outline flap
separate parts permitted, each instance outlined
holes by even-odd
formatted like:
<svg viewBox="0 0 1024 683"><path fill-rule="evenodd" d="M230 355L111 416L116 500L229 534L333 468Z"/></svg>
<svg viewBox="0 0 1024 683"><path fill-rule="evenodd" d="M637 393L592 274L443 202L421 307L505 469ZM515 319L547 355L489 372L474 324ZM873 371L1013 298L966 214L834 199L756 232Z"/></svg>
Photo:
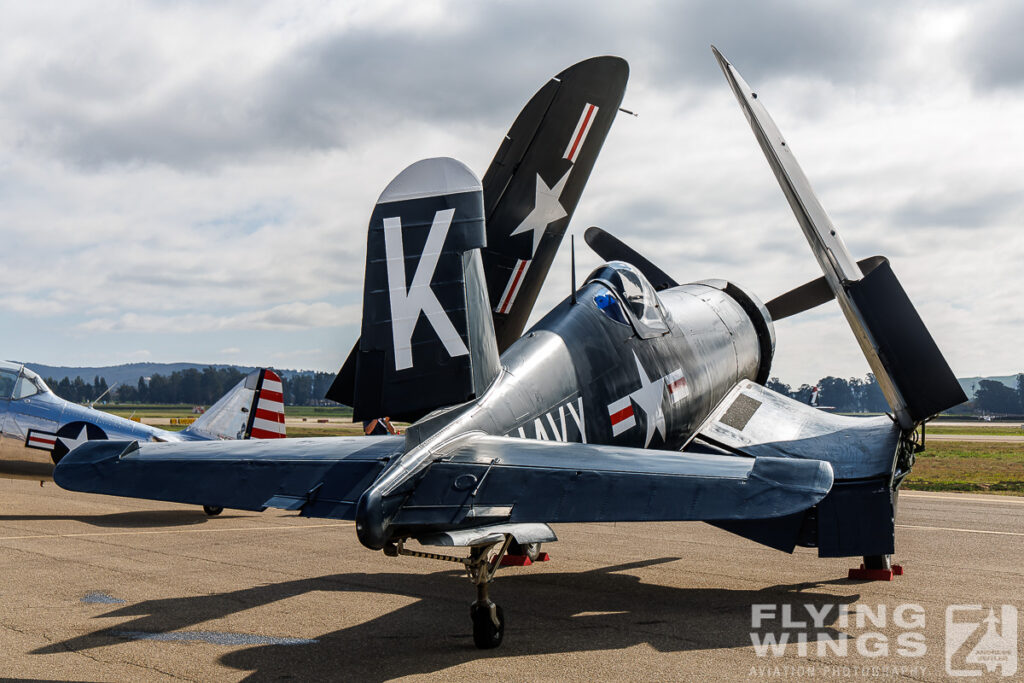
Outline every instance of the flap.
<svg viewBox="0 0 1024 683"><path fill-rule="evenodd" d="M420 544L434 546L462 547L492 544L502 541L506 534L511 534L517 543L522 544L552 542L557 541L557 536L549 525L541 523L528 523L524 524L499 524L467 529L449 531L421 536L416 539Z"/></svg>

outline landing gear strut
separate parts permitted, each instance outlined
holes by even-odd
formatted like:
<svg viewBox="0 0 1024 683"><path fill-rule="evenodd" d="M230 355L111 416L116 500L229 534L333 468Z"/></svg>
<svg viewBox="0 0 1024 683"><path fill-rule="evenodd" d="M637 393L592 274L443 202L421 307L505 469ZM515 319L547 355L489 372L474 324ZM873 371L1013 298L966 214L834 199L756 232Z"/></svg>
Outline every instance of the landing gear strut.
<svg viewBox="0 0 1024 683"><path fill-rule="evenodd" d="M385 553L391 555L399 555L457 562L463 564L471 581L476 585L477 599L471 606L470 613L473 625L473 639L476 646L481 649L489 649L496 648L502 643L505 623L502 608L490 600L489 587L502 560L514 540L510 534L505 534L503 541L490 543L470 547L470 557L464 558L409 550L405 548L402 541L398 541L392 546L385 548Z"/></svg>
<svg viewBox="0 0 1024 683"><path fill-rule="evenodd" d="M877 555L875 556L864 556L864 569L871 570L891 570L891 555Z"/></svg>

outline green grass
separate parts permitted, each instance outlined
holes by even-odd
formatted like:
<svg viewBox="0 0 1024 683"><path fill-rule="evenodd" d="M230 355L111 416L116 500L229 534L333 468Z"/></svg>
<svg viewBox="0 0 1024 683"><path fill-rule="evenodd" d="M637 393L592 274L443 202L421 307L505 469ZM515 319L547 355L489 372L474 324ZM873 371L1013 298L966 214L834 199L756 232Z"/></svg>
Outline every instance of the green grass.
<svg viewBox="0 0 1024 683"><path fill-rule="evenodd" d="M1022 429L1020 424L1010 425L995 425L982 423L976 426L951 426L933 425L931 424L926 427L926 434L951 435L988 435L1011 436L1024 436L1024 429Z"/></svg>
<svg viewBox="0 0 1024 683"><path fill-rule="evenodd" d="M904 488L916 490L979 492L998 492L1024 496L1024 444L989 442L928 441L926 451L918 454L915 466L904 482Z"/></svg>
<svg viewBox="0 0 1024 683"><path fill-rule="evenodd" d="M95 406L100 410L123 417L133 416L154 418L185 417L193 416L191 404L106 404ZM352 411L350 407L339 406L323 407L301 406L285 406L285 412L288 417L351 419Z"/></svg>
<svg viewBox="0 0 1024 683"><path fill-rule="evenodd" d="M352 415L352 408L345 406L333 406L325 407L303 406L286 406L285 409L286 416L290 417L323 418L342 418L350 420Z"/></svg>
<svg viewBox="0 0 1024 683"><path fill-rule="evenodd" d="M97 409L122 417L128 418L132 417L153 418L186 417L193 417L192 405L133 404L108 404L95 406Z"/></svg>

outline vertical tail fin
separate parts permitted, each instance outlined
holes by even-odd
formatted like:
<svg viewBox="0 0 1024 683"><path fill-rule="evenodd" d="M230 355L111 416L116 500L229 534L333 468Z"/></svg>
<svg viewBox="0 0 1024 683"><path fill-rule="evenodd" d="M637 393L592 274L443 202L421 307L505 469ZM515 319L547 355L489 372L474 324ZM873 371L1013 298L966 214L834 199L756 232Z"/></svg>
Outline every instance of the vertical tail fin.
<svg viewBox="0 0 1024 683"><path fill-rule="evenodd" d="M599 56L579 62L550 79L525 105L506 134L482 179L487 245L481 250L482 261L499 354L520 337L623 98L630 68L624 59L612 56ZM355 401L355 364L360 344L358 339L325 397L349 406Z"/></svg>
<svg viewBox="0 0 1024 683"><path fill-rule="evenodd" d="M260 376L248 423L247 438L262 439L285 438L286 434L285 419L283 399L283 388L281 378L273 371L269 369L260 370Z"/></svg>
<svg viewBox="0 0 1024 683"><path fill-rule="evenodd" d="M480 252L486 242L482 190L479 180L467 167L452 158L437 158L418 161L401 172L382 193L371 217L368 237L361 337L357 348L346 363L353 379L351 403L356 421L384 416L413 420L436 408L466 401L480 395L498 373L498 355Z"/></svg>
<svg viewBox="0 0 1024 683"><path fill-rule="evenodd" d="M188 437L197 439L226 440L256 438L285 438L285 425L281 378L271 369L261 369L251 373L228 392L182 433Z"/></svg>

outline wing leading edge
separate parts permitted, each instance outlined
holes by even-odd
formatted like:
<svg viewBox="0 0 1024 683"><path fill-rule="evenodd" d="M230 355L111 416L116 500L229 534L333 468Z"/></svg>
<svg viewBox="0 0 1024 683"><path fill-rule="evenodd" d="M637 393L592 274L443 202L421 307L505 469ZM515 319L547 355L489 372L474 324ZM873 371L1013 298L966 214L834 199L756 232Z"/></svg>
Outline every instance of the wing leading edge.
<svg viewBox="0 0 1024 683"><path fill-rule="evenodd" d="M500 523L764 519L791 514L811 507L828 493L833 483L832 467L824 461L693 454L571 443L557 443L475 434L466 434L421 472L396 514L389 519L387 536L407 536ZM256 510L271 507L299 510L305 516L353 520L359 499L393 458L404 451L404 439L390 436L296 439L240 444L234 442L143 444L124 442L87 443L64 458L54 474L58 485L71 490L187 503L216 504L230 508Z"/></svg>
<svg viewBox="0 0 1024 683"><path fill-rule="evenodd" d="M64 458L54 473L56 483L68 490L248 510L262 510L268 507L303 510L304 515L351 520L358 496L377 478L390 458L402 452L405 439L395 436L234 441L154 443L99 441L86 443Z"/></svg>

